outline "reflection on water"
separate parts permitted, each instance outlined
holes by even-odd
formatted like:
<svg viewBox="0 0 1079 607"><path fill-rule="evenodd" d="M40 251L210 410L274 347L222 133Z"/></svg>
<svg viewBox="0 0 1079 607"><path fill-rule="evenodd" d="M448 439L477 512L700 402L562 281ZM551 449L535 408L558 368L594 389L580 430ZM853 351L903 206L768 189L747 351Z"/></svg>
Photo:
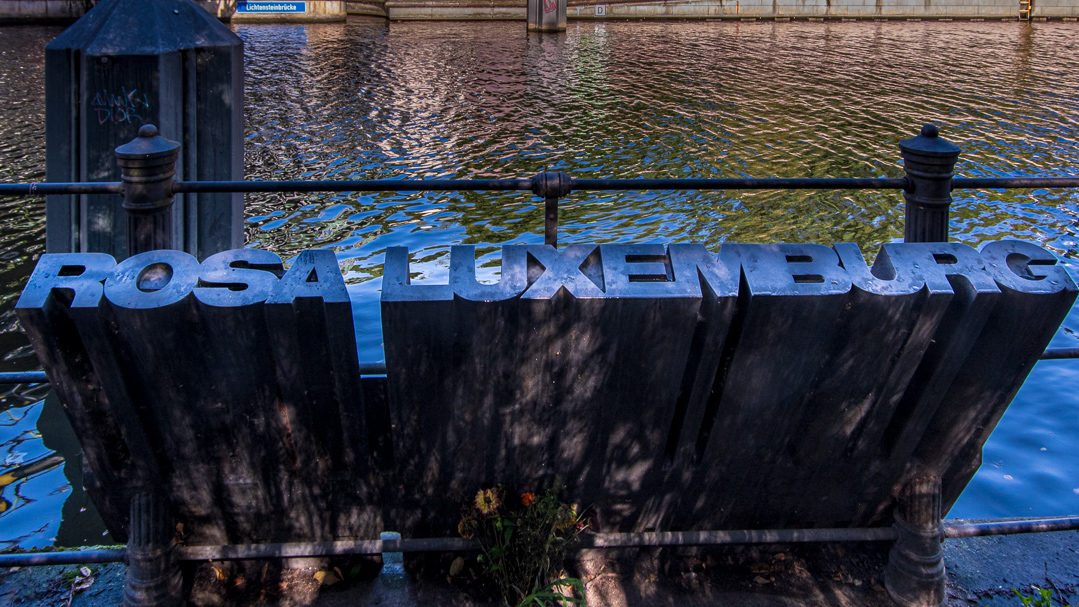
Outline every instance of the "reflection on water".
<svg viewBox="0 0 1079 607"><path fill-rule="evenodd" d="M1079 31L1073 23L572 23L566 34L526 34L522 23L393 23L354 20L345 24L236 26L246 45L246 169L248 179L401 179L529 176L546 168L579 177L900 177L897 143L931 121L965 151L956 170L962 176L1079 175ZM361 361L382 359L377 300L384 247L408 245L421 279L445 278L450 244L477 244L486 278L498 275L498 243L543 242L541 206L526 193L349 193L248 196L246 242L290 257L303 248L330 247L341 260L353 299ZM696 242L854 241L868 253L902 235L902 206L899 192L732 192L574 193L562 206L559 242ZM952 513L958 517L1079 513L1079 423L1073 415L1079 364L1041 363L986 448L985 465ZM31 180L44 176L42 48L59 28L5 28L0 40L0 180ZM1079 255L1079 191L957 192L952 225L955 239L972 244L1009 236L1038 242L1071 259ZM1 199L0 348L6 371L36 366L14 321L11 305L43 245L42 205ZM74 473L56 468L24 480L9 512L0 513L0 540L48 545L60 530L56 519ZM4 390L0 408L13 418L3 454L23 453L28 463L53 451L34 435L42 389ZM1078 347L1079 317L1074 313L1053 345ZM37 530L14 519L18 511L52 526ZM69 505L64 524L86 537L98 532L90 523L68 524Z"/></svg>

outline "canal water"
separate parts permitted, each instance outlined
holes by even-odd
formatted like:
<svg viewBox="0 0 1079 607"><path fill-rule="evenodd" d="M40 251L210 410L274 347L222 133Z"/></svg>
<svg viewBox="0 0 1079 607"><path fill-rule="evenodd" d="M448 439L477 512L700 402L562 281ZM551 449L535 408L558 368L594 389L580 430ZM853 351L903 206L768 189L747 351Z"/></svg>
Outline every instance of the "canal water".
<svg viewBox="0 0 1079 607"><path fill-rule="evenodd" d="M346 24L234 26L246 43L245 160L248 179L386 179L527 177L547 168L582 177L901 177L897 144L930 121L965 151L956 170L962 176L1079 175L1079 25L1067 23L572 23L566 34L527 35L523 23L392 23L351 20ZM477 244L484 278L496 279L500 243L542 243L543 218L538 202L525 193L254 195L247 197L246 245L278 251L286 260L305 248L329 248L337 253L352 296L361 361L382 360L378 302L383 251L392 244L410 247L416 280L446 278L450 244ZM867 254L902 237L902 206L899 192L726 192L574 193L562 207L559 242L704 242L857 242ZM949 516L978 517L1079 514L1079 362L1040 362L985 448L983 466ZM75 545L109 540L79 484L78 448L48 387L23 387L0 391L0 472L40 462L37 473L1 487L0 546ZM54 27L7 27L0 37L0 182L44 180L44 45L62 30ZM1074 274L1078 273L1079 191L957 191L952 223L954 239L971 245L1002 238L1031 240L1058 253ZM44 246L44 214L41 202L0 198L0 371L38 368L13 314L14 302ZM1053 343L1054 347L1079 347L1079 313L1072 313Z"/></svg>

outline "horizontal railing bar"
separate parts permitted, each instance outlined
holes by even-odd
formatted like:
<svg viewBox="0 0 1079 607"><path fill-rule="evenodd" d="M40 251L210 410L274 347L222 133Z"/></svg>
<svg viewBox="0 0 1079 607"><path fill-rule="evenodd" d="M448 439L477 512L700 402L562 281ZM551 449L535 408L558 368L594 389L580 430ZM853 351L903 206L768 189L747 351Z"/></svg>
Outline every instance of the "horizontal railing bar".
<svg viewBox="0 0 1079 607"><path fill-rule="evenodd" d="M359 365L359 371L361 376L386 375L387 371L386 362L364 363L360 362Z"/></svg>
<svg viewBox="0 0 1079 607"><path fill-rule="evenodd" d="M419 191L527 191L533 188L533 179L503 179L413 180L300 180L278 181L178 181L173 184L174 193L338 192L373 191L414 192ZM798 189L832 190L869 189L877 190L907 188L907 178L731 178L709 179L702 178L640 179L578 179L570 178L570 189L574 191L717 190ZM34 183L0 184L0 195L39 196L58 194L120 194L124 190L121 182L68 182L64 183ZM1079 187L1079 177L956 178L952 181L953 189L1027 189Z"/></svg>
<svg viewBox="0 0 1079 607"><path fill-rule="evenodd" d="M42 566L55 565L84 564L123 562L127 561L127 548L109 549L14 553L8 553L0 554L0 567Z"/></svg>
<svg viewBox="0 0 1079 607"><path fill-rule="evenodd" d="M30 372L16 372L0 373L0 385L5 384L28 384L49 383L49 379L43 371L32 371ZM359 363L359 371L361 376L385 376L387 373L386 362L377 362L375 363Z"/></svg>
<svg viewBox="0 0 1079 607"><path fill-rule="evenodd" d="M894 526L873 528L848 528L616 533L580 535L579 549L660 546L685 546L843 542L894 541L899 536ZM409 539L201 546L177 546L178 558L188 561L318 557L338 555L371 555L392 552L456 552L478 550L478 545L472 540L461 538L418 538ZM974 523L962 521L946 521L942 523L944 537L948 539L1063 531L1079 529L1079 517L1057 517L1059 518L1022 520L998 519ZM126 548L93 550L13 553L0 554L0 567L121 562L127 561Z"/></svg>
<svg viewBox="0 0 1079 607"><path fill-rule="evenodd" d="M31 371L29 372L20 372L0 373L0 384L25 384L50 383L44 371Z"/></svg>
<svg viewBox="0 0 1079 607"><path fill-rule="evenodd" d="M123 186L121 182L76 182L58 183L36 183L0 184L0 196L35 196L77 194L123 194Z"/></svg>
<svg viewBox="0 0 1079 607"><path fill-rule="evenodd" d="M989 521L978 523L944 522L944 537L950 539L1003 535L1050 532L1075 530L1079 529L1079 517L1061 517L1061 518L1012 521Z"/></svg>
<svg viewBox="0 0 1079 607"><path fill-rule="evenodd" d="M686 178L682 179L571 179L571 189L575 191L650 190L746 190L769 189L904 189L906 185L906 178L761 178L705 179Z"/></svg>
<svg viewBox="0 0 1079 607"><path fill-rule="evenodd" d="M532 190L532 179L476 179L474 180L366 180L344 181L265 181L175 182L173 188L174 193L305 192L390 191L400 192L413 191L509 191Z"/></svg>
<svg viewBox="0 0 1079 607"><path fill-rule="evenodd" d="M43 371L32 371L28 372L16 372L0 373L0 384L25 384L50 383L47 377ZM1079 348L1070 349L1062 348L1060 349L1048 349L1040 356L1038 360L1051 360L1074 359L1079 358ZM361 376L387 376L387 367L385 362L359 363L359 371Z"/></svg>
<svg viewBox="0 0 1079 607"><path fill-rule="evenodd" d="M1054 348L1045 350L1038 360L1051 360L1074 359L1079 358L1079 348Z"/></svg>
<svg viewBox="0 0 1079 607"><path fill-rule="evenodd" d="M1079 187L1079 178L1069 177L1031 178L1027 177L1009 178L967 178L955 177L953 181L953 189L1029 189L1052 188L1070 188Z"/></svg>

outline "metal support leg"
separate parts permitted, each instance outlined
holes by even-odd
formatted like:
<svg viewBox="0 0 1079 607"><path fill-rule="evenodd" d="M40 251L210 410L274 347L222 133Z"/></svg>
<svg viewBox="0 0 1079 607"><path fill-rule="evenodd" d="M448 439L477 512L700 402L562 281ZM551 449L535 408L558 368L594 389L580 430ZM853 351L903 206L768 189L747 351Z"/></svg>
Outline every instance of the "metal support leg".
<svg viewBox="0 0 1079 607"><path fill-rule="evenodd" d="M181 574L176 557L173 522L167 500L153 493L141 493L132 498L130 510L130 527L128 547L128 569L122 604L123 607L178 607L183 604Z"/></svg>
<svg viewBox="0 0 1079 607"><path fill-rule="evenodd" d="M545 199L545 228L544 233L546 245L557 247L558 215L558 197L549 197Z"/></svg>
<svg viewBox="0 0 1079 607"><path fill-rule="evenodd" d="M541 172L532 178L532 185L531 189L534 195L545 200L545 215L544 238L546 245L557 246L558 212L558 204L559 198L568 196L572 190L573 180L569 175L561 172Z"/></svg>
<svg viewBox="0 0 1079 607"><path fill-rule="evenodd" d="M916 478L902 488L894 517L899 537L890 552L884 577L887 590L896 603L905 607L938 607L944 604L946 597L946 583L941 544L943 540L943 530L941 522L941 480L934 477Z"/></svg>

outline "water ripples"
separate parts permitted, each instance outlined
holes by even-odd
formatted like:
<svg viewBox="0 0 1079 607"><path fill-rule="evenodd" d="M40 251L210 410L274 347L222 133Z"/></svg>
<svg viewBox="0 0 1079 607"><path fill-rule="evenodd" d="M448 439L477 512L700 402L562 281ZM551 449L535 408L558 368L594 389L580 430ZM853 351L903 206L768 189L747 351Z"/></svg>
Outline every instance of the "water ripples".
<svg viewBox="0 0 1079 607"><path fill-rule="evenodd" d="M394 23L353 19L343 24L234 26L245 42L245 168L248 179L403 179L528 177L542 170L561 170L579 178L690 177L901 177L898 143L930 121L964 151L956 171L960 176L1079 175L1079 30L1073 23L683 23L572 22L564 35L525 34L523 23ZM291 257L306 248L332 248L341 260L353 302L361 361L382 358L378 303L383 252L387 246L409 246L418 279L445 279L450 244L477 244L482 280L497 277L501 243L542 242L542 205L528 193L352 193L331 194L261 194L247 196L246 243ZM897 191L729 191L721 192L576 192L561 204L559 242L723 242L857 242L867 253L902 236L902 197ZM1064 414L1079 374L1073 364L1039 365L1010 412L986 449L986 459L1013 468L1031 464L1031 475L999 480L992 465L983 467L953 515L1060 514L1079 509L1079 494L1066 484L1079 477L1077 457L1043 460L1043 453L1079 453L1079 423L1057 428L1047 452L1032 452L1031 440ZM44 46L61 28L7 27L0 43L0 182L44 179ZM971 244L1006 237L1033 240L1070 259L1079 256L1079 191L955 191L953 238ZM0 353L7 371L37 366L13 315L13 304L44 244L43 204L0 198ZM0 411L21 420L10 430L25 438L39 392L0 391ZM1079 317L1071 315L1055 346L1078 347ZM27 540L0 533L0 539L40 546L56 532L47 528ZM52 472L50 488L27 492L54 495L65 481Z"/></svg>

